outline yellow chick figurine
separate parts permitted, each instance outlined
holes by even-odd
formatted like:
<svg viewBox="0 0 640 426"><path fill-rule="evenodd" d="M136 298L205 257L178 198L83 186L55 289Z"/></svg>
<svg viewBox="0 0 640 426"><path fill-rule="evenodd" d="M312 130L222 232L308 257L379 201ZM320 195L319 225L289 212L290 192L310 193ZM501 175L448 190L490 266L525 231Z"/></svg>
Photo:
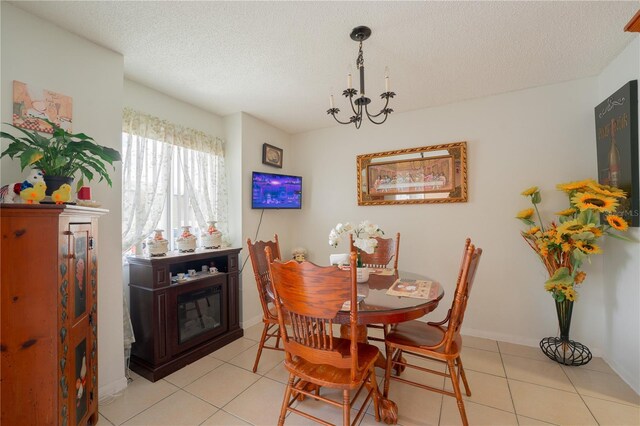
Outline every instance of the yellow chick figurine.
<svg viewBox="0 0 640 426"><path fill-rule="evenodd" d="M25 200L27 204L39 204L39 202L45 198L46 184L42 181L37 181L33 187L27 188L20 192L20 197Z"/></svg>
<svg viewBox="0 0 640 426"><path fill-rule="evenodd" d="M59 188L52 193L51 198L56 204L62 204L70 200L71 196L71 186L68 184L62 184Z"/></svg>

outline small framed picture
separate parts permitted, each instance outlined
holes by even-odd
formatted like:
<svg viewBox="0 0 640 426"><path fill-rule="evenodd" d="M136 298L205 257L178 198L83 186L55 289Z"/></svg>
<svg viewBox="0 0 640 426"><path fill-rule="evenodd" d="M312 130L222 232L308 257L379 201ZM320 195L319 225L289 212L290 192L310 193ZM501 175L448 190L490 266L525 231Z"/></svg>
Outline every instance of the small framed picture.
<svg viewBox="0 0 640 426"><path fill-rule="evenodd" d="M282 168L283 160L283 150L281 149L266 143L263 144L262 163L264 164L279 168Z"/></svg>

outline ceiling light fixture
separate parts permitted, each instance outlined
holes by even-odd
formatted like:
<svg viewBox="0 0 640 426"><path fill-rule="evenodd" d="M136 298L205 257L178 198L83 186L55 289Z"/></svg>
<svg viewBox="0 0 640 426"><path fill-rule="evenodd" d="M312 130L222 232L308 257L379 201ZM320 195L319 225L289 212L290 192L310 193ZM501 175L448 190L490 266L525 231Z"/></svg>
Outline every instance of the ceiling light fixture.
<svg viewBox="0 0 640 426"><path fill-rule="evenodd" d="M388 68L385 68L385 92L379 96L385 100L385 104L378 114L373 115L369 113L367 105L371 103L371 99L365 96L364 58L363 57L362 42L368 39L372 33L371 29L365 26L360 26L353 29L350 35L352 40L359 42L359 49L356 61L356 66L359 71L360 79L360 88L359 97L353 99L357 92L352 86L352 77L350 72L348 75L348 88L341 93L349 99L352 110L355 115L351 116L348 122L344 122L339 120L336 115L340 110L334 107L334 102L333 95L330 95L330 108L326 113L332 115L337 122L341 124L354 124L358 130L362 123L363 111L371 122L378 125L385 122L389 114L394 110L388 107L389 99L394 97L396 93L389 91L389 81ZM374 119L384 115L380 122Z"/></svg>

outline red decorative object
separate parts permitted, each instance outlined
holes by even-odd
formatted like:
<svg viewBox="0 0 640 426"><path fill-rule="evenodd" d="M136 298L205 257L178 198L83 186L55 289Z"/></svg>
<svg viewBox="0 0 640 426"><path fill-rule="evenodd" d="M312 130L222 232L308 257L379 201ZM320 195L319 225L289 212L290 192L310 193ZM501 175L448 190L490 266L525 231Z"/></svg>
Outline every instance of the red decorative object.
<svg viewBox="0 0 640 426"><path fill-rule="evenodd" d="M86 186L83 187L82 186L78 192L77 198L81 200L91 200L91 188Z"/></svg>

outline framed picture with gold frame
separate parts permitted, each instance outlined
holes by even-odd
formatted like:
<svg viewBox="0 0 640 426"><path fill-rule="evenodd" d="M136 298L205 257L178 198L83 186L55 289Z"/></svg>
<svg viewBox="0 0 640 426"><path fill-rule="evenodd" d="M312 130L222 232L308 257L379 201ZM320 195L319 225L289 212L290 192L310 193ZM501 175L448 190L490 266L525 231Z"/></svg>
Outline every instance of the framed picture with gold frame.
<svg viewBox="0 0 640 426"><path fill-rule="evenodd" d="M454 143L359 155L357 157L357 173L358 205L409 204L463 202L467 202L467 165L466 142Z"/></svg>
<svg viewBox="0 0 640 426"><path fill-rule="evenodd" d="M262 163L273 167L282 168L283 164L283 149L274 146L263 142Z"/></svg>

